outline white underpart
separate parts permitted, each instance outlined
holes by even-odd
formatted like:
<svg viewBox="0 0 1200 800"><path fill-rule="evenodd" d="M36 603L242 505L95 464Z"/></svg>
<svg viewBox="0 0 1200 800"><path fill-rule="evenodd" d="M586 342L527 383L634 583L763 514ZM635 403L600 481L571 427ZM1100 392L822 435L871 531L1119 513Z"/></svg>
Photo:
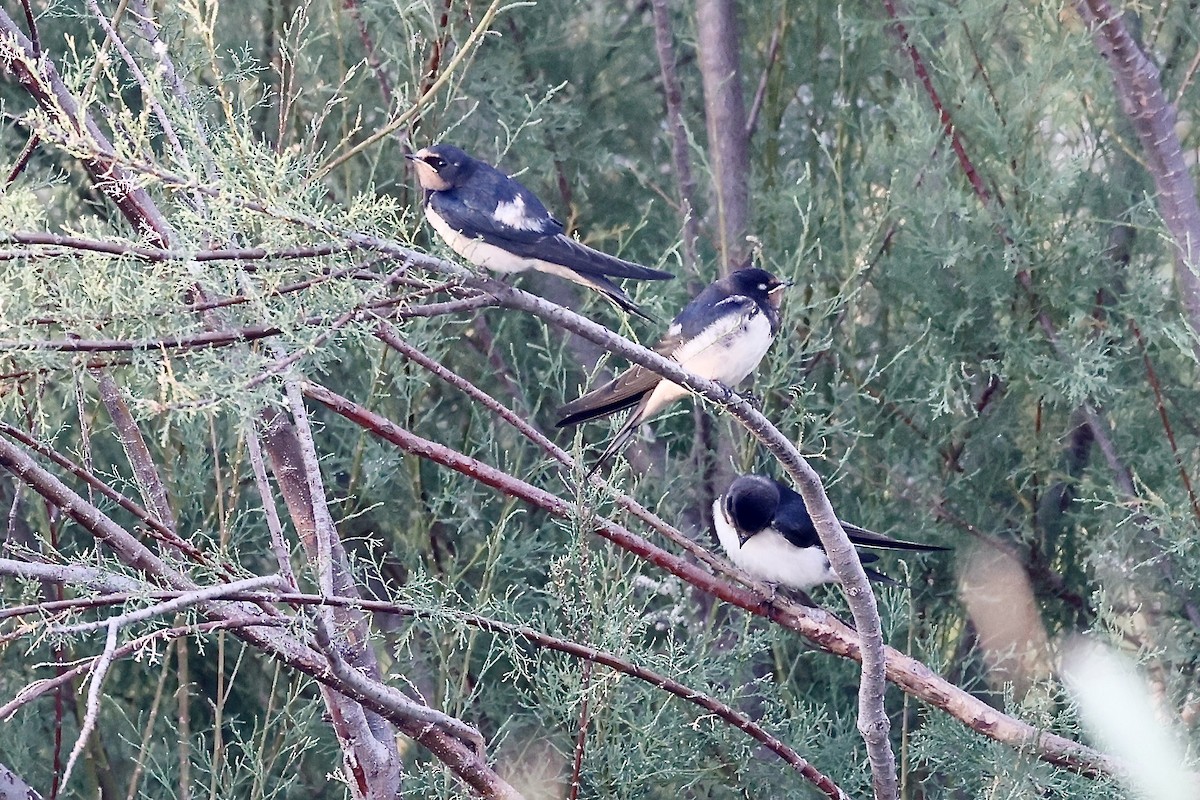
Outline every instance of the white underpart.
<svg viewBox="0 0 1200 800"><path fill-rule="evenodd" d="M825 553L819 547L799 548L791 544L773 528L768 528L749 537L745 543L740 543L738 532L726 515L723 505L723 498L718 498L713 504L713 516L718 538L731 562L756 579L805 592L818 585L839 582Z"/></svg>
<svg viewBox="0 0 1200 800"><path fill-rule="evenodd" d="M522 272L534 267L535 260L522 258L481 240L467 236L452 227L429 205L425 205L425 214L432 227L453 250L472 264L491 270L504 273Z"/></svg>
<svg viewBox="0 0 1200 800"><path fill-rule="evenodd" d="M560 276L584 285L598 288L595 284L576 271L562 265L540 259L524 258L477 238L469 237L451 227L431 206L426 205L424 210L427 219L438 234L455 252L474 265L493 271L507 274L523 272L531 269Z"/></svg>
<svg viewBox="0 0 1200 800"><path fill-rule="evenodd" d="M771 326L767 316L755 308L754 313L729 316L708 327L698 336L683 343L671 356L686 370L733 388L757 368L772 342ZM677 384L660 380L647 402L644 417L648 418L666 406L690 392ZM669 333L678 333L678 326L673 324Z"/></svg>

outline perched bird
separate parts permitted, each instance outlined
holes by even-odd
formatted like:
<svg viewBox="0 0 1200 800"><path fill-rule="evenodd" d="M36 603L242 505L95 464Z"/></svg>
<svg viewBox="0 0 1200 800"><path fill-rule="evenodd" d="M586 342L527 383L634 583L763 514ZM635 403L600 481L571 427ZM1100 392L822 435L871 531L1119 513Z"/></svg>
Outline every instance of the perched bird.
<svg viewBox="0 0 1200 800"><path fill-rule="evenodd" d="M823 548L808 510L800 494L777 480L762 475L743 475L733 480L726 492L713 503L714 524L721 544L732 562L756 579L804 592L818 585L838 581ZM853 545L864 547L922 552L944 551L948 548L898 540L843 522L842 526ZM864 567L869 578L888 583L894 582L877 571ZM864 564L876 561L879 556L859 553Z"/></svg>
<svg viewBox="0 0 1200 800"><path fill-rule="evenodd" d="M516 273L531 269L560 276L597 290L618 307L650 319L610 277L646 280L672 279L672 273L651 269L599 252L565 235L564 227L529 189L499 170L451 145L439 144L405 156L414 162L418 179L424 191L424 214L434 229L453 250L472 264L501 273Z"/></svg>
<svg viewBox="0 0 1200 800"><path fill-rule="evenodd" d="M762 269L746 268L734 272L708 286L680 312L669 327L666 336L653 347L655 351L678 362L684 368L698 375L731 387L741 382L756 368L774 339L779 327L783 289L790 285ZM597 469L628 442L639 425L675 401L690 394L688 390L641 366L636 365L609 382L560 408L557 428L602 418L632 406L633 412L592 469Z"/></svg>

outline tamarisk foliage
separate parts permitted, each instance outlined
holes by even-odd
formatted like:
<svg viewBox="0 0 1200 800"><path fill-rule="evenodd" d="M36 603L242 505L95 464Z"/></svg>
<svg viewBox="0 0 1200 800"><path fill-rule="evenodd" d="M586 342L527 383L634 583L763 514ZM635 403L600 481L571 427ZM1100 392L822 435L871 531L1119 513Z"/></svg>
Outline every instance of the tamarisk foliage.
<svg viewBox="0 0 1200 800"><path fill-rule="evenodd" d="M1185 4L1163 2L1125 13L1109 4L879 3L518 3L174 3L29 1L0 11L3 176L0 254L0 797L499 798L980 797L1134 798L1156 793L1144 775L1168 776L1186 798L1199 769L1163 746L1145 770L1080 685L1087 652L1116 651L1130 669L1108 705L1133 696L1187 753L1200 730L1200 448L1195 158L1200 25ZM465 269L426 227L405 153L444 139L515 173L588 245L680 276L673 282L627 286L641 308L664 320L742 256L794 283L782 331L749 388L711 385L642 347L664 332L564 283L525 275L510 285ZM719 557L708 509L735 473L774 473L802 490L846 590L827 587L809 608L748 579ZM695 413L681 404L597 478L587 468L612 431L601 424L555 433L554 409L633 361L696 393ZM833 514L868 528L953 547L953 554L883 561L897 585L868 587Z"/></svg>

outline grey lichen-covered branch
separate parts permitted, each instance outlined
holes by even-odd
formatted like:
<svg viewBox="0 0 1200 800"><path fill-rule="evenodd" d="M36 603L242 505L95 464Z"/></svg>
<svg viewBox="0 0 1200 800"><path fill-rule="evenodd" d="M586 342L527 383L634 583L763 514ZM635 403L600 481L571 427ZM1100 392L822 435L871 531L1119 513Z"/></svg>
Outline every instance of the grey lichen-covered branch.
<svg viewBox="0 0 1200 800"><path fill-rule="evenodd" d="M1158 70L1135 39L1122 14L1117 12L1107 0L1077 0L1076 7L1091 28L1096 45L1111 70L1116 95L1142 146L1145 164L1155 183L1157 204L1164 223L1173 241L1176 259L1176 282L1193 336L1193 351L1200 358L1200 204L1195 181L1190 171L1176 127L1178 116L1176 109L1166 96Z"/></svg>
<svg viewBox="0 0 1200 800"><path fill-rule="evenodd" d="M487 766L473 746L454 741L443 732L427 730L427 722L413 718L409 702L397 706L384 691L363 697L361 681L352 685L333 672L324 656L289 633L277 629L282 617L272 608L269 613L255 604L206 599L196 605L213 622L233 625L238 636L270 657L318 680L328 690L393 723L426 746L466 782L486 797L512 798L520 796ZM150 587L160 586L196 596L201 590L199 584L159 558L122 527L35 462L16 445L0 437L0 467L7 469L109 547L125 565L140 571ZM386 772L396 773L395 766L366 763L355 765L365 771L364 797L391 797L380 791L387 786ZM61 579L93 584L100 588L126 589L127 583L98 584L105 576L94 571L74 569L61 573ZM381 748L363 742L355 751L362 758ZM45 574L26 570L30 575ZM362 680L372 680L363 674Z"/></svg>

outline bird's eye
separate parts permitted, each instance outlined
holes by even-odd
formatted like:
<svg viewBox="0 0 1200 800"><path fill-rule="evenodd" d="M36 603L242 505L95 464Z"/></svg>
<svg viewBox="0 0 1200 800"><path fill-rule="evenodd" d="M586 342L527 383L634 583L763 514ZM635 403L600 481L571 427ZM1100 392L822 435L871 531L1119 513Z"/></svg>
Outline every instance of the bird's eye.
<svg viewBox="0 0 1200 800"><path fill-rule="evenodd" d="M758 290L762 291L766 291L768 288L767 284L761 282L758 286Z"/></svg>
<svg viewBox="0 0 1200 800"><path fill-rule="evenodd" d="M425 162L431 166L436 171L441 169L446 163L444 159L438 156L431 155L425 158Z"/></svg>

